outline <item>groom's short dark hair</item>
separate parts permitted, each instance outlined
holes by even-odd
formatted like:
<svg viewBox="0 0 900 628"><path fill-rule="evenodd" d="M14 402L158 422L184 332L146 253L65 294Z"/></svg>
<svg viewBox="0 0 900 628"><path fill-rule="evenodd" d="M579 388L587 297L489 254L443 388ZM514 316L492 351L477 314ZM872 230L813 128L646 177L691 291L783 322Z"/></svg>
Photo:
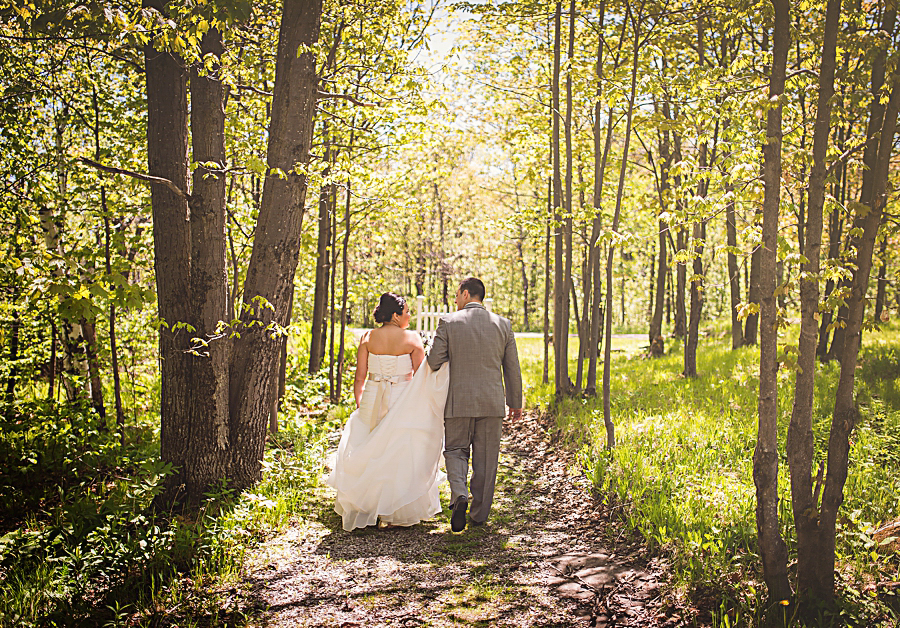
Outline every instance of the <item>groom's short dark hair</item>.
<svg viewBox="0 0 900 628"><path fill-rule="evenodd" d="M474 277L469 277L462 281L459 286L459 292L467 291L471 297L479 301L483 301L486 293L485 286L483 282L479 279Z"/></svg>

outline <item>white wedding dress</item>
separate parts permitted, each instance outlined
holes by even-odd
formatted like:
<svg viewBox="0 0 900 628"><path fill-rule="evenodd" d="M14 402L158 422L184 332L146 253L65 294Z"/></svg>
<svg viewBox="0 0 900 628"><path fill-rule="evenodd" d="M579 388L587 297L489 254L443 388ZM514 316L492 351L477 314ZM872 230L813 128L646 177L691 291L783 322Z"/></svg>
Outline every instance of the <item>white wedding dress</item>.
<svg viewBox="0 0 900 628"><path fill-rule="evenodd" d="M378 518L393 525L409 526L440 513L439 484L446 478L439 470L444 434L443 415L449 384L449 369L446 363L435 373L424 360L413 376L410 355L382 355L370 353L368 357L368 376L358 409L352 413L345 426L327 483L337 491L335 510L342 517L344 530L350 530L376 524Z"/></svg>

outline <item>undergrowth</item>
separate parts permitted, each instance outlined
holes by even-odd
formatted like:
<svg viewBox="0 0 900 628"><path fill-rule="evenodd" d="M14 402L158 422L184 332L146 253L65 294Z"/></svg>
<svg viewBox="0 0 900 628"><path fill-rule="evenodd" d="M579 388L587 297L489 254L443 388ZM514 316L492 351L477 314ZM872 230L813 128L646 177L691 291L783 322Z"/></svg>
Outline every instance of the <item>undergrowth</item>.
<svg viewBox="0 0 900 628"><path fill-rule="evenodd" d="M238 494L225 484L208 493L199 510L189 513L159 512L151 506L172 466L159 460L158 417L148 416L128 428L126 446L122 448L117 434L85 404L23 403L0 420L0 609L0 626L143 625L204 625L222 620L241 624L239 613L222 611L225 585L238 583L245 554L294 519L302 516L320 481L327 436L336 427L322 412L322 376L306 376L301 369L292 367L277 434L270 435L263 464L263 480L253 488Z"/></svg>

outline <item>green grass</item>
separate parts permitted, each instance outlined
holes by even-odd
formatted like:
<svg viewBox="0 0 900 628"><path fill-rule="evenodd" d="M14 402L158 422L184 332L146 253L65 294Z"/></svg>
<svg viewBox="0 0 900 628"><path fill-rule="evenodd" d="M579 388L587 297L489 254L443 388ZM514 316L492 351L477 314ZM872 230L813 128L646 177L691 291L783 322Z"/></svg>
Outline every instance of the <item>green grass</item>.
<svg viewBox="0 0 900 628"><path fill-rule="evenodd" d="M607 511L644 539L651 549L671 559L676 587L689 595L713 589L723 601L714 623L718 625L755 624L764 590L757 551L752 460L757 431L758 349L750 347L732 351L728 338L715 334L701 342L698 352L698 379L682 378L682 346L670 341L665 357L646 360L639 351L644 339L612 355L611 407L618 446L606 452L601 398L564 400L553 407L559 424L579 448L579 460ZM891 595L876 595L871 583L898 580L898 554L878 553L871 535L879 524L900 516L900 393L898 389L900 333L892 329L866 334L856 388L862 416L852 438L851 462L837 541L839 589L844 616L837 623L895 624L898 606ZM815 404L816 461L824 460L838 371L837 364L818 365ZM540 384L542 346L530 347L530 338L519 342L531 402L552 407L552 386ZM795 546L787 465L783 459L779 477L782 531L794 560ZM791 410L794 372L785 368L779 372L779 432L782 452ZM796 337L796 330L787 330L786 339Z"/></svg>

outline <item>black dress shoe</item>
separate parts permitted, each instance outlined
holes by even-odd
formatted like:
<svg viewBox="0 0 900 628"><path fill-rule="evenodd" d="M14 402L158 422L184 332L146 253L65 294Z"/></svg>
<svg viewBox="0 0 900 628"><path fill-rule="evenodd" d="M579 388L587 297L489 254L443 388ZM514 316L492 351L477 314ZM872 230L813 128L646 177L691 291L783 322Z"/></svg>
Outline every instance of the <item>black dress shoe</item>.
<svg viewBox="0 0 900 628"><path fill-rule="evenodd" d="M461 532L466 527L467 499L465 496L459 496L451 507L452 512L451 521L451 530L454 532Z"/></svg>

